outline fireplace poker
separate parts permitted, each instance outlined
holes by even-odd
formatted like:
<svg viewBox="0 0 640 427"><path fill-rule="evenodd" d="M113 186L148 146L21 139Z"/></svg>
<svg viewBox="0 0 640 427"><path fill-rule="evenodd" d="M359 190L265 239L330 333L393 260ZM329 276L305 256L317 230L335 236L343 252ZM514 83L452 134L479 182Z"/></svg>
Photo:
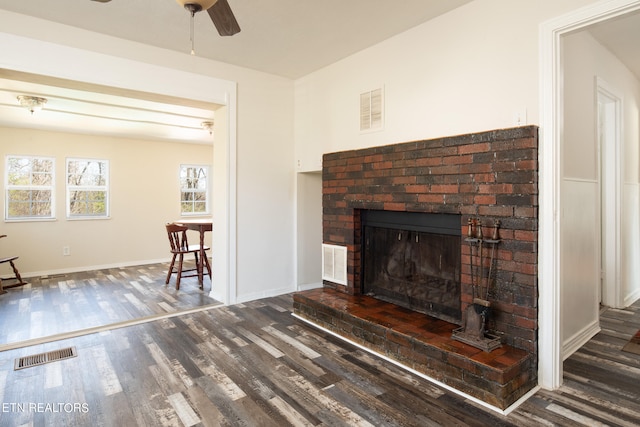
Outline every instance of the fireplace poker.
<svg viewBox="0 0 640 427"><path fill-rule="evenodd" d="M479 275L477 283L480 288L483 282L484 272L483 248L483 242L482 223L479 219L477 222L477 234L479 249ZM478 288L478 297L480 297L482 290Z"/></svg>
<svg viewBox="0 0 640 427"><path fill-rule="evenodd" d="M492 240L492 247L490 260L489 273L487 278L486 295L485 299L488 300L490 282L491 280L493 267L495 256L496 247L498 243L499 239L499 228L501 223L499 219L495 221Z"/></svg>
<svg viewBox="0 0 640 427"><path fill-rule="evenodd" d="M468 236L467 240L469 244L470 254L471 282L472 288L473 296L474 300L476 296L476 287L474 281L474 276L475 274L474 269L473 246L474 248L473 226L473 222L472 218L468 218L468 229L467 236Z"/></svg>

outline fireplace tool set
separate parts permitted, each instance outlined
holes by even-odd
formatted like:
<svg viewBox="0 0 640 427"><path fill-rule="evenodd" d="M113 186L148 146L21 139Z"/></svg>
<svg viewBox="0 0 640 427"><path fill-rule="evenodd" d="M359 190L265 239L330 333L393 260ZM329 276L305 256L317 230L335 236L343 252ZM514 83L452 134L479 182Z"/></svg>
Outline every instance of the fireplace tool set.
<svg viewBox="0 0 640 427"><path fill-rule="evenodd" d="M499 234L500 220L495 221L491 238L484 238L482 224L479 219L475 224L473 219L469 218L467 236L465 240L469 244L470 252L471 278L473 293L473 304L468 307L465 313L464 326L453 331L452 338L488 352L500 347L502 342L499 337L486 332L486 323L490 310L489 291L493 276L496 252L496 248L500 241ZM487 256L489 261L488 274L485 275ZM474 268L474 258L477 259L477 264Z"/></svg>

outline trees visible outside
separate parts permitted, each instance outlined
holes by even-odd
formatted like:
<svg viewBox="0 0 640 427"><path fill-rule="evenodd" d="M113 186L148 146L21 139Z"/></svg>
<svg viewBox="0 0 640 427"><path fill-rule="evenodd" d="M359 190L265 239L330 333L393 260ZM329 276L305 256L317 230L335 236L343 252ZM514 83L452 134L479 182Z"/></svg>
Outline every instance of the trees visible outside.
<svg viewBox="0 0 640 427"><path fill-rule="evenodd" d="M182 214L205 214L209 212L208 195L208 174L209 166L180 165L180 178L181 196L180 201Z"/></svg>
<svg viewBox="0 0 640 427"><path fill-rule="evenodd" d="M109 215L108 206L108 194L109 162L105 160L81 159L67 159L67 217L106 217Z"/></svg>
<svg viewBox="0 0 640 427"><path fill-rule="evenodd" d="M54 206L55 162L53 158L24 156L7 156L6 167L5 219L53 218Z"/></svg>

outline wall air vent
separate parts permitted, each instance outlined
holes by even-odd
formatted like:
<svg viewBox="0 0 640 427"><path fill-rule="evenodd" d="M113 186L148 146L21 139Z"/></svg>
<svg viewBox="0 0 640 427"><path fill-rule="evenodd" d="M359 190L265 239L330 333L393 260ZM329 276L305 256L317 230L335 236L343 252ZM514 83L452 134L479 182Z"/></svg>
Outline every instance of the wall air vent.
<svg viewBox="0 0 640 427"><path fill-rule="evenodd" d="M343 285L347 285L347 248L342 246L323 244L322 247L322 276L323 280L331 281L331 282Z"/></svg>
<svg viewBox="0 0 640 427"><path fill-rule="evenodd" d="M360 131L366 131L379 130L383 128L384 108L384 97L383 88L379 88L374 90L366 92L360 94Z"/></svg>

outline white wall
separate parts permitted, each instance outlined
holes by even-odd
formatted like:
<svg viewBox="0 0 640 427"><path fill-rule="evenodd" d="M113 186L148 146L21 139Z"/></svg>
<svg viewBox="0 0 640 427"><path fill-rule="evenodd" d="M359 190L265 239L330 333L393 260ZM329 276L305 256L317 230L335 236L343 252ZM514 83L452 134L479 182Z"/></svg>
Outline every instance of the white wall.
<svg viewBox="0 0 640 427"><path fill-rule="evenodd" d="M323 229L322 228L322 175L318 173L299 173L297 177L297 226L296 230L297 254L297 289L302 290L322 286L321 251Z"/></svg>
<svg viewBox="0 0 640 427"><path fill-rule="evenodd" d="M597 331L598 323L600 272L599 246L600 242L600 206L599 202L600 180L598 169L599 160L596 130L596 77L602 79L623 96L622 113L621 170L617 171L621 180L619 216L617 220L620 224L619 284L620 288L619 301L604 301L614 306L620 307L637 299L640 291L638 259L640 259L639 242L640 207L638 203L639 147L638 105L640 101L640 82L614 55L600 44L585 30L563 37L564 65L564 118L562 164L562 187L561 192L562 208L561 227L563 326L562 332L566 357Z"/></svg>
<svg viewBox="0 0 640 427"><path fill-rule="evenodd" d="M538 105L538 25L545 20L591 1L562 1L547 0L532 2L493 0L476 0L471 3L296 81L296 158L300 163L300 170L319 170L322 153L509 127L516 125L515 115L526 110L526 124L539 124ZM359 93L384 85L386 118L384 131L363 134L359 133Z"/></svg>
<svg viewBox="0 0 640 427"><path fill-rule="evenodd" d="M293 290L295 286L294 271L295 260L294 243L295 210L294 203L293 82L287 79L217 62L126 41L0 10L0 36L20 36L40 46L38 56L3 51L0 62L4 68L35 67L40 74L58 73L69 79L95 67L92 63L109 60L110 66L79 79L114 86L141 82L145 85L158 87L160 92L225 104L230 101L232 111L227 112L230 139L235 142L224 165L232 170L229 182L223 177L214 176L214 182L223 182L229 198L217 203L229 203L233 205L231 218L227 218L229 243L217 248L219 257L224 258L223 267L232 287L224 301L232 303ZM62 63L56 53L69 46L65 53L72 61ZM210 85L197 87L202 82L221 82L222 92ZM224 91L231 99L212 99ZM227 82L237 82L237 99L235 88L231 89Z"/></svg>
<svg viewBox="0 0 640 427"><path fill-rule="evenodd" d="M502 0L478 0L297 80L295 84L295 155L298 172L321 171L323 153L529 124L538 124L539 97L538 88L538 31L541 22L590 2L586 0L562 1L510 2ZM385 89L385 125L382 131L364 133L359 132L359 94L381 86ZM302 215L312 215L314 206L298 208ZM525 120L518 123L517 116Z"/></svg>

